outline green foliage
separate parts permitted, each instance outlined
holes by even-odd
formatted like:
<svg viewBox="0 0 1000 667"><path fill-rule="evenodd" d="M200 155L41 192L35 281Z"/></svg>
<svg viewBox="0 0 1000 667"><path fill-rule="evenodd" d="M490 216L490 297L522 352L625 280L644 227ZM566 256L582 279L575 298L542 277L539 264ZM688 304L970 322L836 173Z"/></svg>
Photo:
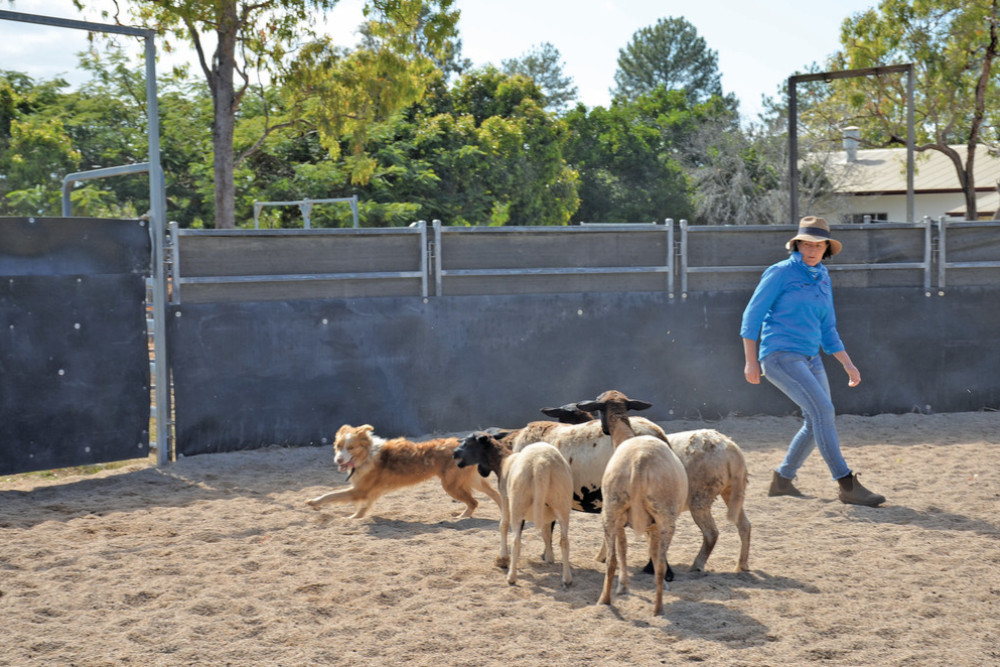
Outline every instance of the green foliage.
<svg viewBox="0 0 1000 667"><path fill-rule="evenodd" d="M544 107L557 113L565 111L570 103L577 98L578 91L571 78L563 74L562 56L556 47L547 42L532 48L532 50L517 59L504 60L502 64L504 73L511 75L519 74L531 78L543 93Z"/></svg>
<svg viewBox="0 0 1000 667"><path fill-rule="evenodd" d="M580 174L580 207L573 216L574 221L601 222L649 222L667 217L690 218L693 213L687 176L682 164L681 146L683 139L696 125L698 116L682 91L669 91L661 85L649 93L641 95L633 101L617 98L608 109L598 107L588 110L581 105L567 115L570 134L566 152L568 161Z"/></svg>
<svg viewBox="0 0 1000 667"><path fill-rule="evenodd" d="M698 35L696 28L684 18L668 17L659 20L655 25L642 28L634 34L629 44L619 50L618 67L614 77L616 86L613 92L616 97L632 100L662 85L668 90L680 90L685 92L692 103L704 102L714 96L722 96L721 76L718 70L717 53L708 47L704 39Z"/></svg>

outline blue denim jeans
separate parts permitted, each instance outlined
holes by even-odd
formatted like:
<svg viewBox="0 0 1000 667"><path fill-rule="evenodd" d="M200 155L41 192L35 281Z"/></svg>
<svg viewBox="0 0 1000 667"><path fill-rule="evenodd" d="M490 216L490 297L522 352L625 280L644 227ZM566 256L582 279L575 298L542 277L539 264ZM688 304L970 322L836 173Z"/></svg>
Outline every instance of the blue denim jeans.
<svg viewBox="0 0 1000 667"><path fill-rule="evenodd" d="M851 473L841 453L835 422L835 413L826 372L819 354L810 357L797 353L778 351L770 354L761 360L763 376L785 394L800 407L804 418L803 426L792 439L783 461L777 469L778 475L792 480L816 445L835 480Z"/></svg>

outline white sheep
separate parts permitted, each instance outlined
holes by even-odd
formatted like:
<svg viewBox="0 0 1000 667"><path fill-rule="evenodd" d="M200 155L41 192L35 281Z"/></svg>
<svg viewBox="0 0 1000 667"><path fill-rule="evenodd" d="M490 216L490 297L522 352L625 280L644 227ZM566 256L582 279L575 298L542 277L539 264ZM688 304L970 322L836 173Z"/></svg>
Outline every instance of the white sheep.
<svg viewBox="0 0 1000 667"><path fill-rule="evenodd" d="M516 583L522 533L525 520L530 520L540 529L545 547L542 560L551 563L555 561L552 543L553 522L559 522L563 586L570 586L572 579L569 562L569 545L568 530L572 499L572 473L565 459L555 447L545 442L534 442L515 454L505 444L486 432L475 432L465 438L453 454L460 468L476 464L481 472L491 471L497 474L501 499L500 552L497 562L500 567L508 567L507 581L510 585ZM507 535L512 521L514 525L513 551L509 554Z"/></svg>
<svg viewBox="0 0 1000 667"><path fill-rule="evenodd" d="M688 505L692 518L703 534L702 547L691 568L694 571L704 571L705 565L717 541L719 533L710 509L716 498L721 496L728 508L727 519L737 526L741 542L741 548L737 566L738 571L747 571L751 526L743 508L748 477L747 465L742 451L734 441L719 431L710 428L691 431L669 433L663 436L684 465L688 475L689 496ZM584 459L588 463L574 468L574 489L592 489L592 496L599 497L600 489L596 481L587 480L585 475L594 473L600 467L594 459L606 454L609 461L611 451L595 447L584 439L578 441L570 438L555 440L571 464ZM543 408L541 412L566 424L582 424L592 420L593 416L574 403L554 408ZM633 428L645 429L650 434L659 437L658 426L640 417L629 417ZM668 561L667 570L667 581L673 580L673 573ZM597 558L605 561L606 551L603 547ZM648 563L644 570L652 574L652 563Z"/></svg>
<svg viewBox="0 0 1000 667"><path fill-rule="evenodd" d="M591 420L584 423L569 424L544 421L531 422L524 427L510 432L503 439L515 453L530 443L542 440L553 445L563 454L570 466L573 476L573 509L589 513L600 513L602 504L601 478L614 449L611 438L602 431L600 420ZM637 434L654 436L666 442L668 437L658 425L642 417L632 417L630 421Z"/></svg>
<svg viewBox="0 0 1000 667"><path fill-rule="evenodd" d="M681 461L687 472L689 489L687 503L692 518L703 534L702 546L690 569L702 572L720 534L711 513L712 504L720 495L727 506L727 519L737 526L741 542L741 547L737 567L738 572L748 570L748 559L750 544L751 524L743 509L748 478L747 465L742 451L734 441L718 431L709 428L690 431L666 434L671 448Z"/></svg>
<svg viewBox="0 0 1000 667"><path fill-rule="evenodd" d="M608 553L604 584L598 604L610 604L612 585L620 553L622 564L617 591L620 595L628 590L627 543L625 528L628 523L639 534L647 534L649 557L653 564L656 586L654 615L662 614L664 582L667 564L667 553L674 533L677 516L685 509L688 491L687 474L679 458L667 444L658 438L646 435L636 435L627 415L628 409L644 409L650 407L650 403L630 399L620 392L611 390L603 393L595 400L578 404L581 409L590 412L600 412L602 426L611 437L615 450L602 477L601 487L604 495L602 522Z"/></svg>

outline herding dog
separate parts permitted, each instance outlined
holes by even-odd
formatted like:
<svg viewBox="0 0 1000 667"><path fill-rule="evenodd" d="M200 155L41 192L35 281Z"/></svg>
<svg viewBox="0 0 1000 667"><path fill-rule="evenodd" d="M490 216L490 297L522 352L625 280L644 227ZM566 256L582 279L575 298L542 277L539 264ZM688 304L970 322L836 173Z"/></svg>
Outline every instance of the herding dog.
<svg viewBox="0 0 1000 667"><path fill-rule="evenodd" d="M469 518L479 504L472 494L472 489L480 490L500 505L500 496L488 482L480 476L475 467L459 468L454 459L453 452L460 444L458 438L440 438L418 443L399 437L387 441L373 433L373 426L367 424L356 427L344 424L337 432L334 444L335 460L341 472L349 471L350 488L333 491L307 501L308 506L318 509L325 504L355 502L356 511L350 518L362 518L376 499L387 492L424 481L436 475L440 478L444 490L455 499L466 504L466 509L458 518Z"/></svg>

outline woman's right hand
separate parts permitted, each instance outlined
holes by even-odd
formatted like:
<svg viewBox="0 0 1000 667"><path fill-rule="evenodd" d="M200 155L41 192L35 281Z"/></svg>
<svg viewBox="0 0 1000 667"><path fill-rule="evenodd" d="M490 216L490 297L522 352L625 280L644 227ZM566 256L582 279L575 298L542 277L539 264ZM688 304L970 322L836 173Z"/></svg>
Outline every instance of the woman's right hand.
<svg viewBox="0 0 1000 667"><path fill-rule="evenodd" d="M745 364L744 374L748 383L755 384L760 384L761 370L759 361L755 360L747 360Z"/></svg>

